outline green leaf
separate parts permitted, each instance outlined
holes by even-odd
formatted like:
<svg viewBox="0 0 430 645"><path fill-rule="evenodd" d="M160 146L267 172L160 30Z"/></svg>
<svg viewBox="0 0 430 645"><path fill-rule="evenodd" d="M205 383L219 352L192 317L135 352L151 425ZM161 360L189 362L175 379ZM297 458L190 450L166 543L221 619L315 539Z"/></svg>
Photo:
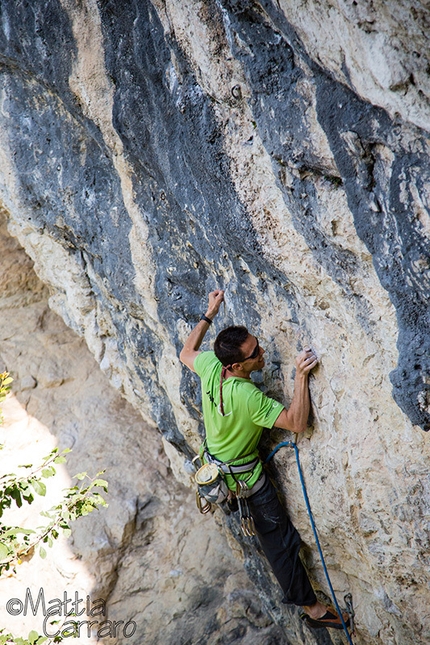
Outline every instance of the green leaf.
<svg viewBox="0 0 430 645"><path fill-rule="evenodd" d="M4 533L0 532L1 537L7 537L14 536L19 534L23 534L27 535L35 533L35 531L31 529L27 529L19 527L15 527L7 530Z"/></svg>
<svg viewBox="0 0 430 645"><path fill-rule="evenodd" d="M46 517L50 519L53 519L53 514L51 512L45 511L41 511L40 514L42 517Z"/></svg>
<svg viewBox="0 0 430 645"><path fill-rule="evenodd" d="M44 462L46 462L53 458L53 457L57 452L58 454L58 448L54 448L49 454L43 457L42 458Z"/></svg>
<svg viewBox="0 0 430 645"><path fill-rule="evenodd" d="M22 505L21 493L20 493L19 489L14 487L10 491L10 495L15 501L17 506L20 508Z"/></svg>
<svg viewBox="0 0 430 645"><path fill-rule="evenodd" d="M56 473L56 471L54 467L50 466L49 467L42 469L42 475L44 478L48 478L54 476Z"/></svg>
<svg viewBox="0 0 430 645"><path fill-rule="evenodd" d="M7 545L1 542L0 543L0 560L2 560L6 559L9 555L10 551Z"/></svg>
<svg viewBox="0 0 430 645"><path fill-rule="evenodd" d="M32 485L36 493L41 496L45 496L46 494L46 486L43 482L36 480L32 480Z"/></svg>
<svg viewBox="0 0 430 645"><path fill-rule="evenodd" d="M35 643L39 638L39 634L34 630L32 630L28 635L28 640L33 643Z"/></svg>
<svg viewBox="0 0 430 645"><path fill-rule="evenodd" d="M1 645L5 645L9 643L13 643L14 642L14 638L12 634L8 633L9 634L3 634L3 630L1 630L0 635L1 633L0 639L0 643Z"/></svg>
<svg viewBox="0 0 430 645"><path fill-rule="evenodd" d="M61 464L66 462L67 461L65 457L61 456L59 456L55 458L54 461L55 464Z"/></svg>
<svg viewBox="0 0 430 645"><path fill-rule="evenodd" d="M45 559L47 554L46 550L41 546L39 549L39 554L42 559Z"/></svg>
<svg viewBox="0 0 430 645"><path fill-rule="evenodd" d="M2 385L4 386L8 385L13 382L14 379L12 377L8 377L2 381Z"/></svg>
<svg viewBox="0 0 430 645"><path fill-rule="evenodd" d="M77 474L72 478L77 478L79 480L83 480L87 475L87 473L86 472L82 472Z"/></svg>
<svg viewBox="0 0 430 645"><path fill-rule="evenodd" d="M53 544L53 542L52 538L48 535L46 535L43 540L43 543L47 543L50 548L52 548Z"/></svg>
<svg viewBox="0 0 430 645"><path fill-rule="evenodd" d="M96 479L93 483L94 486L98 486L103 488L105 492L108 492L108 483L106 480L100 479Z"/></svg>

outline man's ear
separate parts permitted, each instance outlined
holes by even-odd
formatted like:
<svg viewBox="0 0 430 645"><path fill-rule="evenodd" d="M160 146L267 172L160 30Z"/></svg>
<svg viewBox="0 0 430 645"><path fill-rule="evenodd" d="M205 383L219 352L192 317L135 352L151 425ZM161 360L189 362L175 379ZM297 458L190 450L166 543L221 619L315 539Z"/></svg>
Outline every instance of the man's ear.
<svg viewBox="0 0 430 645"><path fill-rule="evenodd" d="M242 371L243 369L243 367L241 363L237 362L232 364L231 369L232 369L236 371Z"/></svg>

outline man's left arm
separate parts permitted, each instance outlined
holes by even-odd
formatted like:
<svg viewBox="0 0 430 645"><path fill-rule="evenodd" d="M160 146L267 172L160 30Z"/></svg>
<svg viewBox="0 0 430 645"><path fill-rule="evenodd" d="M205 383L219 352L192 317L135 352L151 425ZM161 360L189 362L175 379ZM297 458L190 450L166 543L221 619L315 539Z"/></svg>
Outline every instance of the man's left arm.
<svg viewBox="0 0 430 645"><path fill-rule="evenodd" d="M194 371L194 360L199 353L199 349L205 335L208 330L211 323L203 319L202 319L191 332L184 344L179 357L182 363L186 365L190 370ZM224 299L224 290L215 290L209 294L208 301L208 307L204 317L207 317L211 322L218 312L221 304Z"/></svg>
<svg viewBox="0 0 430 645"><path fill-rule="evenodd" d="M304 432L307 428L307 423L310 410L309 377L309 373L318 364L318 359L314 353L310 348L306 348L296 357L296 373L295 377L293 398L289 409L284 409L274 423L274 427L285 429L298 433Z"/></svg>

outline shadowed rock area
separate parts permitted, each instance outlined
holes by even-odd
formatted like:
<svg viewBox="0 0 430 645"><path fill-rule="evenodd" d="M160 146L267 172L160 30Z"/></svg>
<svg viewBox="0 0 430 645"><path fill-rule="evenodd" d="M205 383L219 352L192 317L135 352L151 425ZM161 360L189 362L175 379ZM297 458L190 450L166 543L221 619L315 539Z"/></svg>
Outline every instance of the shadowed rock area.
<svg viewBox="0 0 430 645"><path fill-rule="evenodd" d="M59 539L44 561L37 554L20 564L16 575L4 574L0 581L0 625L15 635L25 637L32 629L44 634L42 612L14 615L5 610L9 598L24 599L28 587L35 602L42 586L47 607L54 598L63 599L64 590L72 602L76 591L84 601L78 608L82 611L88 594L92 603L101 598L107 603L106 620L120 622L116 637L96 639L97 624L90 639L85 624L80 628L78 643L115 643L176 644L189 642L216 645L226 642L265 644L289 642L279 626L275 625L245 573L240 561L244 558L237 547L235 559L223 533L220 518L202 517L197 512L192 493L172 476L159 433L143 422L140 416L109 384L83 342L47 305L48 292L33 272L31 260L5 230L4 217L0 216L0 249L2 260L0 369L9 368L14 377L13 392L3 406L5 422L1 429L0 467L2 472L16 472L18 464L33 463L36 467L54 446L73 448L64 467L59 467L57 476L47 482L48 494L15 514L16 524L35 527L46 521L37 514L58 503L63 488L72 485L71 476L83 470L94 476L99 469L105 469L110 491L106 496L109 506L73 523L71 540ZM54 634L67 619L63 612L54 626L48 625L47 633ZM106 619L84 613L78 621Z"/></svg>
<svg viewBox="0 0 430 645"><path fill-rule="evenodd" d="M265 391L289 403L296 350L311 342L321 361L311 380L314 425L299 444L311 503L337 594L353 593L357 614L356 643L406 645L427 642L428 568L428 452L426 430L430 428L429 251L429 89L427 64L429 11L417 0L403 0L389 13L381 0L358 3L310 0L304 6L285 0L140 0L136 2L37 0L30 5L6 0L1 4L0 75L0 197L11 235L16 236L34 262L36 273L49 288L49 306L83 338L112 385L162 434L173 473L184 485L190 482L183 464L195 454L202 437L198 380L181 368L177 356L183 340L204 309L207 291L217 286L226 289L226 310L215 323L212 335L231 322L246 324L260 339L270 359L258 382ZM307 562L316 587L328 592L315 550L292 454L279 452L271 467L293 519L308 547ZM244 550L246 570L261 591L266 609L279 607L278 590L231 517L221 520ZM294 613L286 608L270 614L293 644L305 641ZM266 451L286 434L271 432L263 439Z"/></svg>

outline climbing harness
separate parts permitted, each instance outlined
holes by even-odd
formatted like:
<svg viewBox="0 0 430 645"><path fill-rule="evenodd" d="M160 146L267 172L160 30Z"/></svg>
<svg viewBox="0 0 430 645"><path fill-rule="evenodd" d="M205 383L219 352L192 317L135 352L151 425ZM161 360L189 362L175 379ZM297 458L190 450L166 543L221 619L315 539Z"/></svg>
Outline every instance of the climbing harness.
<svg viewBox="0 0 430 645"><path fill-rule="evenodd" d="M256 535L254 521L251 514L247 498L260 490L265 483L266 475L262 474L252 487L247 486L247 482L252 476L254 469L259 462L259 458L255 457L251 461L238 465L220 461L210 454L204 444L201 454L195 457L192 461L194 468L196 460L205 461L195 473L194 478L197 485L196 498L196 503L200 513L205 514L210 512L213 504L219 504L236 498L240 516L240 524L243 534L248 537ZM236 489L235 493L229 490L225 477L228 474L232 476L236 484ZM251 473L247 480L239 479L235 475Z"/></svg>
<svg viewBox="0 0 430 645"><path fill-rule="evenodd" d="M325 562L312 512L300 463L299 454L297 444L291 441L285 441L280 443L273 449L263 463L267 464L279 450L284 447L292 447L295 452L296 461L303 494L308 514L315 539L325 575L336 610L340 618L344 632L345 632L349 645L353 645L350 634L346 625L333 588ZM344 598L347 607L347 611L350 617L351 627L352 634L354 630L354 613L351 594L347 594Z"/></svg>

